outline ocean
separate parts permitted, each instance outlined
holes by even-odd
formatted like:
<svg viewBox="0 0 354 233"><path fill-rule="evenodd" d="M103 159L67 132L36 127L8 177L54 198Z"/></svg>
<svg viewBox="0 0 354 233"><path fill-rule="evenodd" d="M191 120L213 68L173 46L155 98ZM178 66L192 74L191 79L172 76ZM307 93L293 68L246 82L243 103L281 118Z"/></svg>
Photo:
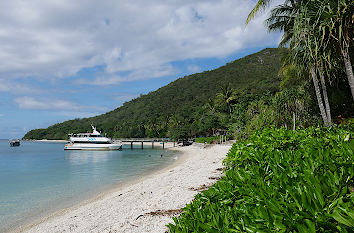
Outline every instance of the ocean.
<svg viewBox="0 0 354 233"><path fill-rule="evenodd" d="M9 140L0 140L0 233L27 223L60 209L66 208L95 196L104 191L141 177L171 164L176 160L178 155L174 152L157 148L153 149L144 144L144 150L138 144L132 151L129 145L123 146L123 151L63 151L64 143L21 141L21 147L9 147Z"/></svg>

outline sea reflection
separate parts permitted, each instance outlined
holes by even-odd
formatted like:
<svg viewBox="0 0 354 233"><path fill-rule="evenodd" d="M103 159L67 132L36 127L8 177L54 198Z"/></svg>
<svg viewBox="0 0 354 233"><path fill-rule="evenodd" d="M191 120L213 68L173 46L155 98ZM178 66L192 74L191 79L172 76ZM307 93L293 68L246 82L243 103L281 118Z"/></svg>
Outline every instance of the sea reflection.
<svg viewBox="0 0 354 233"><path fill-rule="evenodd" d="M111 159L115 155L119 155L119 151L84 151L80 150L74 151L65 151L66 155L66 159L73 165L82 165L92 163L101 163L106 162Z"/></svg>

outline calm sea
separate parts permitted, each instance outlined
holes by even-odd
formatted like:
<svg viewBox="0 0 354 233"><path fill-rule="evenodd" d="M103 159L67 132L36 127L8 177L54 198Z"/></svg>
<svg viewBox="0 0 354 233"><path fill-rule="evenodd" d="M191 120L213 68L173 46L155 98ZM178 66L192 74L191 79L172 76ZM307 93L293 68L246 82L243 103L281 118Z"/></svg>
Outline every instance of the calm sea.
<svg viewBox="0 0 354 233"><path fill-rule="evenodd" d="M59 209L67 207L94 196L103 191L123 183L143 176L155 170L163 168L174 162L178 155L168 150L145 148L143 150L136 148L132 150L123 147L123 151L63 151L64 143L36 142L21 141L21 147L10 147L8 140L0 140L0 233L7 230Z"/></svg>

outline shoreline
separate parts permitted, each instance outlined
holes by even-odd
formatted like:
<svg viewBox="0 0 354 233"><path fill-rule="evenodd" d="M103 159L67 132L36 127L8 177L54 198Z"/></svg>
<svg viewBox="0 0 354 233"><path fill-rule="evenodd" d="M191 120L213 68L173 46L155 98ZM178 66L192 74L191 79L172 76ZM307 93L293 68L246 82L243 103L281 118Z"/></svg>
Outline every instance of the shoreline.
<svg viewBox="0 0 354 233"><path fill-rule="evenodd" d="M166 148L179 152L180 156L175 162L162 169L155 171L147 175L105 191L96 196L71 207L57 211L36 221L30 223L19 227L9 232L60 232L64 231L69 232L164 232L167 228L164 226L173 220L170 215L165 216L163 215L153 216L148 214L155 211L180 209L190 202L198 192L198 187L215 183L215 179L208 179L221 175L220 169L222 160L225 158L230 146L221 145L207 146L205 149L203 145L193 145L189 147L184 147Z"/></svg>
<svg viewBox="0 0 354 233"><path fill-rule="evenodd" d="M4 232L12 233L15 232L22 232L26 229L34 225L36 225L50 218L54 217L63 213L69 210L83 205L96 200L106 195L115 191L118 191L124 188L142 181L165 170L178 165L183 162L184 157L182 153L175 149L178 147L173 147L173 143L166 143L164 151L162 149L162 145L157 147L163 153L169 151L168 153L172 153L174 157L177 156L177 159L170 163L161 167L158 167L150 171L143 173L137 177L132 178L113 184L104 186L98 190L94 190L88 194L84 194L83 198L76 197L74 201L63 200L59 204L60 207L52 207L41 210L33 216L27 217L23 222L17 221L12 224L8 227L6 227ZM32 142L53 142L51 143L62 142L59 140L43 140L45 141L37 140L26 140ZM134 150L142 150L139 148L134 148ZM124 148L124 150L130 150L130 148ZM2 232L1 228L0 232Z"/></svg>

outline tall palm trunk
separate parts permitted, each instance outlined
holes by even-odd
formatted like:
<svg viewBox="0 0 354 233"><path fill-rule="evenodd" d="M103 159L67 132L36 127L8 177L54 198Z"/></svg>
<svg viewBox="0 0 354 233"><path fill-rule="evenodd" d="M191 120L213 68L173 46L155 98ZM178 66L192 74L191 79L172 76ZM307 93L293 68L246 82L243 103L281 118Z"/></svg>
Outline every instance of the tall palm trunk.
<svg viewBox="0 0 354 233"><path fill-rule="evenodd" d="M319 86L319 82L315 71L315 67L313 65L311 68L311 74L315 89L316 96L317 98L318 104L323 121L326 127L327 125L328 127L328 121L324 105L322 100L321 93Z"/></svg>
<svg viewBox="0 0 354 233"><path fill-rule="evenodd" d="M324 77L322 70L323 69L319 69L318 71L320 78L321 85L322 89L323 97L325 105L326 114L329 125L330 124L332 123L330 107L327 92L326 85ZM322 64L321 63L321 68L323 68Z"/></svg>
<svg viewBox="0 0 354 233"><path fill-rule="evenodd" d="M347 76L348 80L352 95L353 100L354 102L354 78L353 71L352 67L348 50L349 50L348 46L347 45L345 49L342 49L342 53L345 66Z"/></svg>

